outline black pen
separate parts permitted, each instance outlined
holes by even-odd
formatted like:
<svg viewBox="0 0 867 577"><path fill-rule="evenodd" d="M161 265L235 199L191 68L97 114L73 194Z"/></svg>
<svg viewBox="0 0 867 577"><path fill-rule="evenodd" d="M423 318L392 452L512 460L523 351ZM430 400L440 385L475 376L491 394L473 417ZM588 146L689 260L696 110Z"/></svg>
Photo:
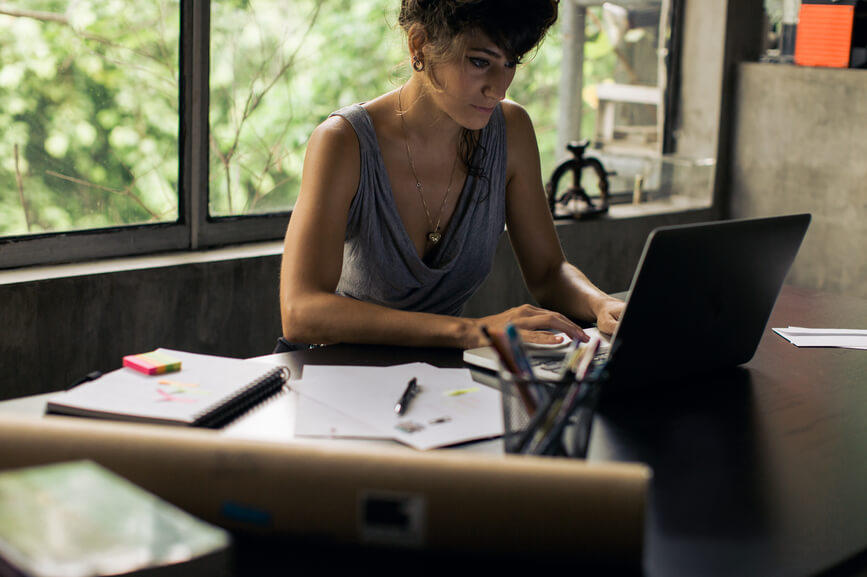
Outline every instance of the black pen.
<svg viewBox="0 0 867 577"><path fill-rule="evenodd" d="M395 405L394 410L397 415L400 416L404 415L411 401L418 391L417 378L413 377L408 383L403 393Z"/></svg>

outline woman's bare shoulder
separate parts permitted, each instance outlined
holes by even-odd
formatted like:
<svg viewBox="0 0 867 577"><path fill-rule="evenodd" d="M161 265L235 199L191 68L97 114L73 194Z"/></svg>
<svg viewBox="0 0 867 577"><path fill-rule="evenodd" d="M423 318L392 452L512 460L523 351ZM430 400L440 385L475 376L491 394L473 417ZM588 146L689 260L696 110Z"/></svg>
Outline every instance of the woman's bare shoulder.
<svg viewBox="0 0 867 577"><path fill-rule="evenodd" d="M535 131L529 114L525 108L519 104L509 100L504 100L501 104L506 127L507 155L507 173L510 180L519 173L529 169L533 174L532 178L536 178L535 173L538 169L538 150Z"/></svg>
<svg viewBox="0 0 867 577"><path fill-rule="evenodd" d="M507 129L516 129L521 132L533 132L531 117L525 107L515 101L509 100L502 100L501 107L506 124Z"/></svg>
<svg viewBox="0 0 867 577"><path fill-rule="evenodd" d="M339 115L331 115L315 128L308 143L308 147L312 146L323 147L325 150L337 152L348 152L352 150L358 150L358 139L354 129L347 119Z"/></svg>
<svg viewBox="0 0 867 577"><path fill-rule="evenodd" d="M325 195L335 201L341 197L347 204L354 195L360 178L360 147L357 135L349 121L340 116L335 115L329 117L315 128L308 142L302 177L301 190L299 194L299 201L304 197Z"/></svg>

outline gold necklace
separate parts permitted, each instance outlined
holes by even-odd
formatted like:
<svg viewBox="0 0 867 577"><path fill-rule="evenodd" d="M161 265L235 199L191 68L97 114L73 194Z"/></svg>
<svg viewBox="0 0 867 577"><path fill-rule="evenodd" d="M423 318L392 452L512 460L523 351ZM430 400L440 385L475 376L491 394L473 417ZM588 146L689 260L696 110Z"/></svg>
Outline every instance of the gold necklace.
<svg viewBox="0 0 867 577"><path fill-rule="evenodd" d="M450 192L454 175L456 169L458 156L456 155L451 171L445 194L441 203L437 217L436 224L433 223L429 209L424 197L423 186L418 177L414 163L408 140L405 119L401 101L402 85L398 94L398 104L402 130L408 160L416 185L429 226L430 230L427 235L427 239L434 245L438 244L442 237L440 229L442 214Z"/></svg>

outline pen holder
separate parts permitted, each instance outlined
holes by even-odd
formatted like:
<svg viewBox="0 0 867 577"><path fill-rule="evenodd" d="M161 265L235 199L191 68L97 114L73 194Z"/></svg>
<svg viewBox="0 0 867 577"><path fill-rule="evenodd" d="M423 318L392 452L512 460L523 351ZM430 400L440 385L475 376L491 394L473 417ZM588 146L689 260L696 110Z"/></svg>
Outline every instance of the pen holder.
<svg viewBox="0 0 867 577"><path fill-rule="evenodd" d="M598 390L597 384L591 381L577 382L557 382L525 379L511 373L503 372L500 376L504 429L504 446L506 453L519 454L528 454L585 458Z"/></svg>

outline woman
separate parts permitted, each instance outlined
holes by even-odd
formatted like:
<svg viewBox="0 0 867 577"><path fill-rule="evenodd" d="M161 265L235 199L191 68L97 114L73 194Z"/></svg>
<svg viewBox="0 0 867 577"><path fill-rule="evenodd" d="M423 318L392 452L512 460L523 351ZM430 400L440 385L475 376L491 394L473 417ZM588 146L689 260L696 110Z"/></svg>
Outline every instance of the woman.
<svg viewBox="0 0 867 577"><path fill-rule="evenodd" d="M601 292L578 269L566 262L546 203L534 128L524 108L504 99L521 57L536 46L557 17L557 0L402 0L399 22L406 34L412 73L406 84L369 102L341 109L314 130L307 147L300 194L287 230L281 276L281 307L284 338L294 342L317 343L341 342L470 348L488 344L481 327L497 332L512 322L526 342L554 344L563 338L539 329L562 332L572 338L588 339L572 320L595 322L604 333L613 331L624 303ZM504 224L528 287L543 308L525 305L480 319L460 318L462 306L487 276Z"/></svg>

